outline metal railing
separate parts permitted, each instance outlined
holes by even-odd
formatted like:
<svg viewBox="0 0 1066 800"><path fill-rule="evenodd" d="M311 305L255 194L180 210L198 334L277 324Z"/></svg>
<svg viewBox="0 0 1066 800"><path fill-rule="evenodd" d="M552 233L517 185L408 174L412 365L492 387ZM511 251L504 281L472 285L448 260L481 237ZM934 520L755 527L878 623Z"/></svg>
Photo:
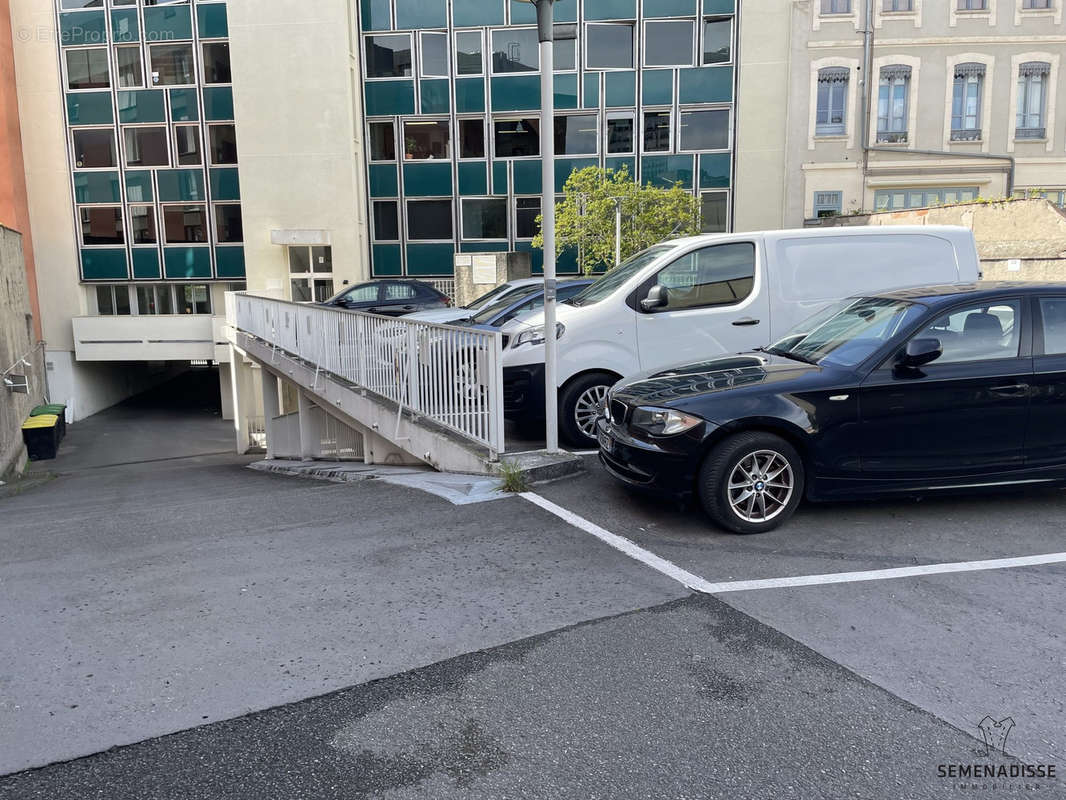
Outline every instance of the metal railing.
<svg viewBox="0 0 1066 800"><path fill-rule="evenodd" d="M502 363L502 344L500 332L441 325L291 302L241 293L227 293L228 324L314 366L317 372L329 373L389 400L410 411L490 449L493 458L504 450Z"/></svg>

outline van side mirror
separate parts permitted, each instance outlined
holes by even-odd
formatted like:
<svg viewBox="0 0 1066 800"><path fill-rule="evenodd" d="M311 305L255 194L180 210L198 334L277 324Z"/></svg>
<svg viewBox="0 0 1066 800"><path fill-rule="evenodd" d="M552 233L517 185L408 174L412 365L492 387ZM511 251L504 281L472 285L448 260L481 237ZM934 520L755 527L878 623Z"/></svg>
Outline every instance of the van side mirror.
<svg viewBox="0 0 1066 800"><path fill-rule="evenodd" d="M666 306L668 302L668 288L660 284L656 284L650 289L646 298L641 301L641 306L644 311L649 311Z"/></svg>
<svg viewBox="0 0 1066 800"><path fill-rule="evenodd" d="M941 339L931 337L912 339L907 345L904 353L899 362L899 366L914 368L922 366L935 360L943 354Z"/></svg>

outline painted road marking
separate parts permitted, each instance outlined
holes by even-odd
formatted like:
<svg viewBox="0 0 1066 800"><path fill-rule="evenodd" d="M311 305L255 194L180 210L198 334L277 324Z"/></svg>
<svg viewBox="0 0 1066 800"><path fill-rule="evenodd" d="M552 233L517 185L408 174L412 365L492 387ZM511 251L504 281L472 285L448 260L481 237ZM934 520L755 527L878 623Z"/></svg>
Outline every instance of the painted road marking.
<svg viewBox="0 0 1066 800"><path fill-rule="evenodd" d="M1066 553L1058 553L972 561L934 564L852 572L832 573L776 578L719 582L710 582L643 548L626 538L613 533L532 492L525 492L521 496L574 526L598 538L610 546L692 589L702 593L715 594L763 589L786 588L860 582L922 576L1066 563Z"/></svg>

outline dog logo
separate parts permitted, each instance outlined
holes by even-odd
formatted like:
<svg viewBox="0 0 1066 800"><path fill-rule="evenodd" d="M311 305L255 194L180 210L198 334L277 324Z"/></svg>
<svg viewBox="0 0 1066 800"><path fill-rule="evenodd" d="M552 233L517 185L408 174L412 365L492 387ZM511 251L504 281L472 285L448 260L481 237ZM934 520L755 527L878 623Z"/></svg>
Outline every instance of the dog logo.
<svg viewBox="0 0 1066 800"><path fill-rule="evenodd" d="M996 753L1005 754L1006 750L1008 737L1015 724L1012 718L1008 717L998 721L987 715L977 725L981 732L985 747L985 756L989 757Z"/></svg>

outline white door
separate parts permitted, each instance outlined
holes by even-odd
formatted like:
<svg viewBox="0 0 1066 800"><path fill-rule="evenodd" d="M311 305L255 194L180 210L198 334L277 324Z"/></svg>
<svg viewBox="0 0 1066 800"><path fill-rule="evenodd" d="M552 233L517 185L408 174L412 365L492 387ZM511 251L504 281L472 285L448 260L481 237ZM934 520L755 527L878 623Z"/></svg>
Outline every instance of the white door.
<svg viewBox="0 0 1066 800"><path fill-rule="evenodd" d="M637 291L637 308L649 289L656 284L666 288L666 304L657 308L637 313L638 350L642 369L651 369L673 363L699 360L742 351L769 344L769 302L765 288L765 276L757 274L756 248L754 242L733 242L702 247L682 256L662 269Z"/></svg>

